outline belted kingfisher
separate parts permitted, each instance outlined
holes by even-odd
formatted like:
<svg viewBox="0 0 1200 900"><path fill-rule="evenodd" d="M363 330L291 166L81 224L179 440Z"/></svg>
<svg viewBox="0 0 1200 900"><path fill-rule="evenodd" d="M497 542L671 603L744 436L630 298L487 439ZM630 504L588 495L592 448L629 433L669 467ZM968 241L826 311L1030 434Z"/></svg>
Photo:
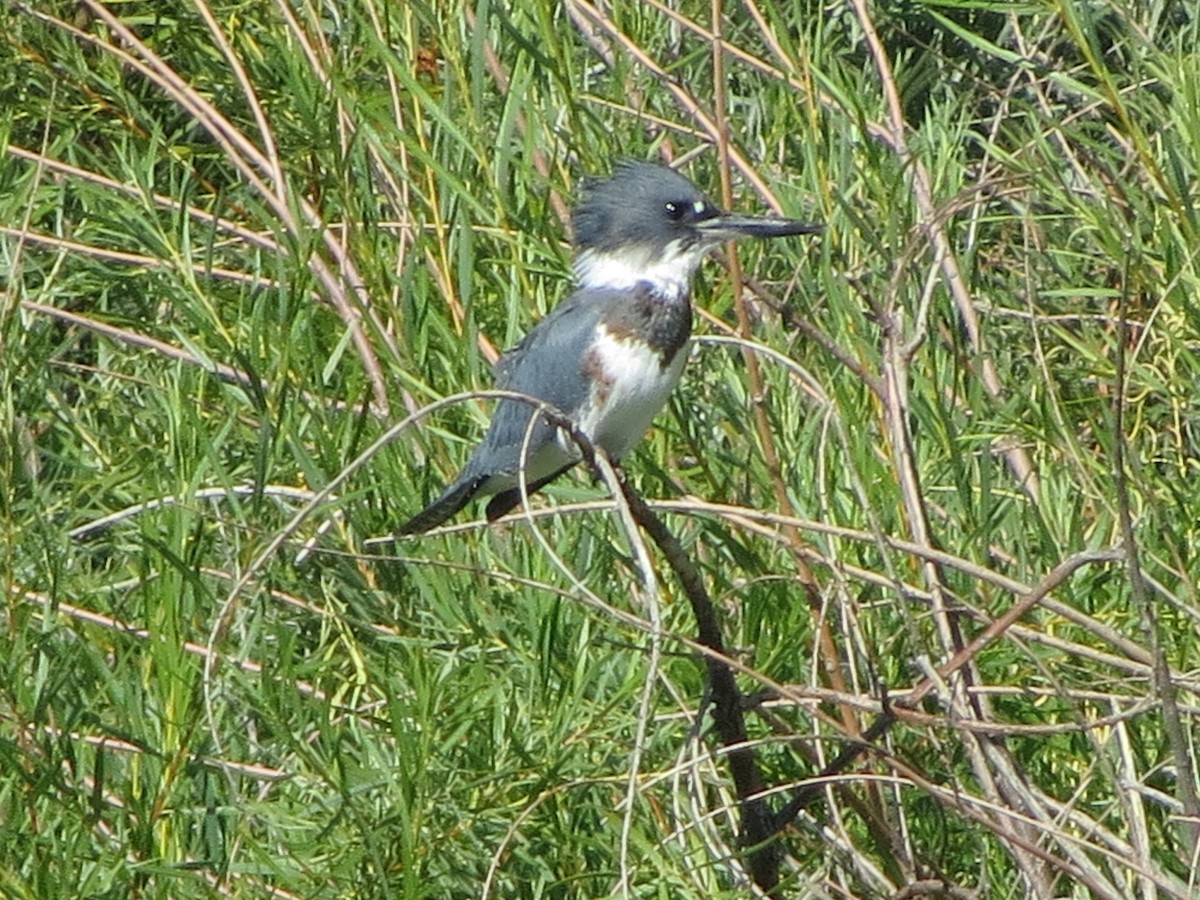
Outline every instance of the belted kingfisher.
<svg viewBox="0 0 1200 900"><path fill-rule="evenodd" d="M577 253L573 266L579 287L495 364L496 387L542 400L571 419L593 444L617 463L639 442L681 377L691 332L690 281L706 253L716 245L742 236L773 237L815 233L821 226L788 219L725 214L683 176L665 166L623 160L608 179L590 181L572 218ZM540 415L525 443L536 407L524 401L501 399L487 433L453 483L425 509L399 528L400 535L424 532L446 521L476 496L493 496L485 510L492 522L521 503L520 470L523 464L528 494L533 494L577 463L581 456L571 438Z"/></svg>

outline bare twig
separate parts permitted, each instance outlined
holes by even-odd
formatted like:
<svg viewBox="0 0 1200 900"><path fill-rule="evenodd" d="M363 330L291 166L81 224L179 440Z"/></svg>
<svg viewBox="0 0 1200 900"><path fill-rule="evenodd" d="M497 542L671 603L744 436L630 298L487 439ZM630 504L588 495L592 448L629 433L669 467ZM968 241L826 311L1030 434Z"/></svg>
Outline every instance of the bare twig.
<svg viewBox="0 0 1200 900"><path fill-rule="evenodd" d="M773 895L779 882L779 852L771 840L775 833L774 818L764 794L765 787L753 749L748 743L742 700L732 669L719 658L727 655L717 613L702 577L676 537L626 480L621 479L622 492L634 518L656 544L675 573L691 605L696 621L699 643L715 652L705 657L713 703L714 725L726 752L742 812L742 843L747 846L747 864L754 882L764 892Z"/></svg>
<svg viewBox="0 0 1200 900"><path fill-rule="evenodd" d="M286 185L277 181L278 166L210 102L128 28L124 22L97 0L82 0L90 12L103 21L117 41L107 41L21 2L17 8L116 58L148 80L195 119L221 147L230 162L279 219L289 233L299 239L310 229L319 234L335 265L316 252L306 261L347 327L372 386L376 408L385 414L389 406L386 382L376 354L362 325L365 318L385 343L391 339L371 307L364 286L353 260L341 250L333 232L325 225L317 211L301 196L287 194Z"/></svg>
<svg viewBox="0 0 1200 900"><path fill-rule="evenodd" d="M1127 438L1125 433L1126 377L1126 344L1129 338L1127 314L1130 289L1127 256L1118 310L1118 329L1115 351L1115 385L1113 400L1113 466L1120 525L1130 591L1150 648L1155 693L1161 705L1164 730L1172 759L1176 769L1177 796L1185 812L1181 828L1185 850L1190 858L1200 852L1200 799L1197 795L1196 774L1178 707L1176 692L1163 644L1156 608L1151 600L1142 571L1139 546L1135 531L1131 509L1131 494L1127 469Z"/></svg>

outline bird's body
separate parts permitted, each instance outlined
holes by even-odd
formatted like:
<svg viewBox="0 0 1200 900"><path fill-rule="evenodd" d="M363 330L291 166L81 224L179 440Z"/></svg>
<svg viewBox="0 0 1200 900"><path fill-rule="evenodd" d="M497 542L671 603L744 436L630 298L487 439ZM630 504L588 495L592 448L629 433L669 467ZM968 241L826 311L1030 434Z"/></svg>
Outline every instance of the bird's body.
<svg viewBox="0 0 1200 900"><path fill-rule="evenodd" d="M722 215L687 179L667 168L644 163L621 163L610 179L593 183L574 215L578 288L495 364L496 386L546 403L572 420L594 445L619 462L639 442L681 378L691 331L690 281L705 253L717 243L741 235L768 236L811 233L819 227L789 220ZM521 469L530 495L578 462L580 453L569 436L538 414L534 404L513 399L500 400L488 432L458 477L433 503L399 529L400 534L421 533L449 519L476 496L493 496L485 511L490 522L521 503Z"/></svg>

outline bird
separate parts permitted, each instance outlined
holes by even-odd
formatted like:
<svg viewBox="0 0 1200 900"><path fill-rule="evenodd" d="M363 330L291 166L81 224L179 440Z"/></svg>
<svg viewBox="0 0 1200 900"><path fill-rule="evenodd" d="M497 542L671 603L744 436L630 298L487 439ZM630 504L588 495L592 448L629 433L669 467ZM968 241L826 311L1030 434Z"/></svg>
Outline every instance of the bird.
<svg viewBox="0 0 1200 900"><path fill-rule="evenodd" d="M717 245L741 237L770 238L818 233L823 226L786 218L731 214L721 210L687 178L666 165L624 159L615 164L610 177L588 179L572 216L576 289L494 364L496 388L529 396L561 412L598 448L618 464L641 440L680 379L687 358L692 326L691 282L705 255ZM426 507L398 528L398 535L421 534L449 520L476 497L491 496L484 512L491 523L522 503L521 470L530 496L574 466L582 458L574 440L528 401L500 399L485 436L454 481Z"/></svg>

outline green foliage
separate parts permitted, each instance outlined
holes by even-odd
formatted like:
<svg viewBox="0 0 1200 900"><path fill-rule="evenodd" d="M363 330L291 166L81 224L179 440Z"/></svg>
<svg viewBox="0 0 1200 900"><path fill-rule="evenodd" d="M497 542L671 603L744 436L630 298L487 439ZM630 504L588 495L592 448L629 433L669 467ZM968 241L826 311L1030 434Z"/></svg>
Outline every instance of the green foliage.
<svg viewBox="0 0 1200 900"><path fill-rule="evenodd" d="M721 606L743 689L771 700L747 713L766 783L784 793L811 778L892 702L900 720L785 832L785 894L889 897L909 885L994 896L1193 896L1196 719L1200 661L1200 489L1197 170L1200 163L1200 26L1190 3L764 2L725 9L718 68L709 3L627 4L608 17L586 5L541 3L95 4L51 1L0 10L0 572L7 587L0 682L0 893L12 897L434 897L747 896L736 840L739 806L703 711L706 689L686 602L662 565L658 590L645 584L604 488L577 474L548 491L534 526L468 524L404 543L385 538L456 470L486 423L488 400L439 405L352 466L395 422L448 396L489 387L488 362L564 296L569 269L564 217L579 179L622 157L691 157L686 171L724 203L823 220L820 238L739 249L740 269L709 263L699 299L701 341L679 391L627 468L646 496L657 497ZM986 645L955 656L1061 565L1079 564ZM1125 561L1077 554L1123 547Z"/></svg>

